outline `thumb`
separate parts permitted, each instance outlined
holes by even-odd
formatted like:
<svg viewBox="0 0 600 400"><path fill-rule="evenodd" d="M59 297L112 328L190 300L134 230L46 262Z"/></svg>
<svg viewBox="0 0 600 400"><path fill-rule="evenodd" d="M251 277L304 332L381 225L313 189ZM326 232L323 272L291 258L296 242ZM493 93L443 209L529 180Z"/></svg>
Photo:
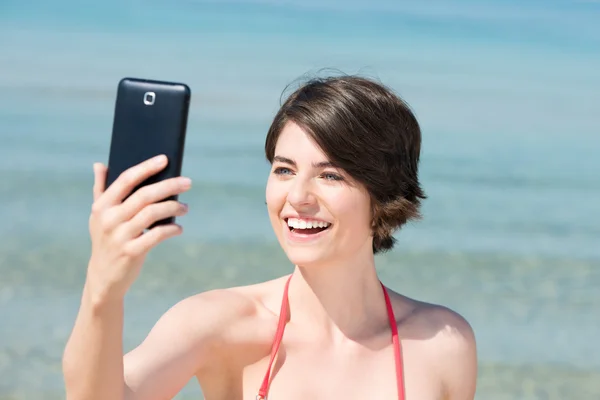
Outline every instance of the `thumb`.
<svg viewBox="0 0 600 400"><path fill-rule="evenodd" d="M107 167L101 163L94 163L93 167L94 175L93 196L95 202L101 196L105 189L106 175L107 171Z"/></svg>

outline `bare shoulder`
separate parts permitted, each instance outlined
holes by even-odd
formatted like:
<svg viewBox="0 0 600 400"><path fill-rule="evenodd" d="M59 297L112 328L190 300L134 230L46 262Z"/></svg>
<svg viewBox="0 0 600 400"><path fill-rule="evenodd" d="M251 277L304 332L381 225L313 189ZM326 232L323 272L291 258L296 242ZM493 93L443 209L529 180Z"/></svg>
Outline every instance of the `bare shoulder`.
<svg viewBox="0 0 600 400"><path fill-rule="evenodd" d="M210 290L183 299L176 303L162 315L154 328L175 329L181 333L188 332L195 335L201 332L206 340L206 335L218 334L220 328L235 320L253 315L257 308L255 302L249 297L235 290L227 288Z"/></svg>
<svg viewBox="0 0 600 400"><path fill-rule="evenodd" d="M226 357L222 357L224 351L247 342L256 343L272 334L272 314L263 301L280 285L278 280L257 285L211 290L185 298L175 304L162 315L140 345L124 356L124 374L130 394L129 398L172 398L194 375L198 377L217 374L226 369Z"/></svg>
<svg viewBox="0 0 600 400"><path fill-rule="evenodd" d="M475 344L475 337L473 329L467 320L457 312L447 307L440 305L421 302L416 302L416 306L411 318L419 326L425 331L430 333L430 340L437 350L442 350L446 352L459 353L471 351Z"/></svg>
<svg viewBox="0 0 600 400"><path fill-rule="evenodd" d="M254 325L261 319L268 319L273 315L266 304L272 291L280 286L279 279L251 285L209 290L186 298L177 303L162 316L161 320L169 320L173 325L188 331L197 339L201 338L207 343L214 343L228 339L231 329L236 330L242 325L249 324Z"/></svg>
<svg viewBox="0 0 600 400"><path fill-rule="evenodd" d="M171 307L159 318L146 337L138 347L126 355L126 366L138 365L146 363L149 358L156 358L159 353L161 357L167 357L180 360L184 357L189 357L197 361L194 371L209 363L222 332L232 323L250 318L257 312L257 307L250 297L244 295L234 290L226 289L208 291L182 299Z"/></svg>
<svg viewBox="0 0 600 400"><path fill-rule="evenodd" d="M451 400L458 399L474 399L477 375L477 349L474 331L470 324L462 315L446 306L419 301L399 295L394 295L394 302L404 313L399 316L398 327L406 339L415 342L419 349L419 353L437 375L445 391L445 399Z"/></svg>

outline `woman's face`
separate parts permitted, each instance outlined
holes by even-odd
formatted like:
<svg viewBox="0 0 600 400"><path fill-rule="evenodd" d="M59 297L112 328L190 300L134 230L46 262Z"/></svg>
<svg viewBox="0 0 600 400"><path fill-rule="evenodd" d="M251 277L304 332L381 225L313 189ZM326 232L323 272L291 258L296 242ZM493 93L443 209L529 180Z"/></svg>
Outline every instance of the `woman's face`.
<svg viewBox="0 0 600 400"><path fill-rule="evenodd" d="M276 145L273 164L266 187L266 199L271 223L281 245L292 263L302 266L351 258L358 252L372 249L371 210L369 195L364 186L355 181L342 170L333 165L323 152L303 130L296 123L288 122L282 131Z"/></svg>

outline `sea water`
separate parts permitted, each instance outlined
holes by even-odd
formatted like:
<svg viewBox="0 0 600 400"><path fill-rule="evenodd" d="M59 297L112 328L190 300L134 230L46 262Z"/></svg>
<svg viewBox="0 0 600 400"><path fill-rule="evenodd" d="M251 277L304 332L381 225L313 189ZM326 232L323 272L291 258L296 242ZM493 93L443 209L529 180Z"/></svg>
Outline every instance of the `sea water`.
<svg viewBox="0 0 600 400"><path fill-rule="evenodd" d="M427 6L405 2L367 1L240 1L236 2L107 0L100 2L4 0L0 5L0 383L0 400L64 399L60 357L76 316L89 251L88 218L91 204L92 162L107 160L117 81L126 76L182 81L190 85L193 93L183 173L193 179L193 189L181 197L191 209L180 221L186 232L154 250L127 298L124 341L127 351L140 342L161 314L180 299L208 289L257 282L290 273L291 266L276 242L266 215L263 189L270 169L263 152L265 134L287 85L328 67L384 81L406 99L415 112L423 128L421 179L428 197L423 206L424 219L400 230L395 251L377 257L380 278L392 289L424 301L444 304L465 316L476 332L480 367L477 399L600 399L600 218L600 137L600 55L599 7L595 3L433 2ZM202 399L198 383L191 381L177 399Z"/></svg>

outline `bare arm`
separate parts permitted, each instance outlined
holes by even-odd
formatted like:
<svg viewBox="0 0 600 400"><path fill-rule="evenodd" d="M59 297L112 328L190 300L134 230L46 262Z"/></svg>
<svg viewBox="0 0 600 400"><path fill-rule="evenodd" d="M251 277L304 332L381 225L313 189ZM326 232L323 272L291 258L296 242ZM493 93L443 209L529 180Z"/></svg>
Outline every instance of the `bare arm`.
<svg viewBox="0 0 600 400"><path fill-rule="evenodd" d="M476 391L478 363L477 358L476 340L472 328L464 318L455 312L442 308L438 313L438 317L444 321L445 328L440 333L437 339L436 348L437 355L440 359L439 364L441 377L447 400L474 400Z"/></svg>
<svg viewBox="0 0 600 400"><path fill-rule="evenodd" d="M158 321L141 344L123 357L122 348L122 313L116 313L115 303L108 307L92 306L82 310L65 353L65 375L69 394L68 399L114 399L137 400L161 400L173 398L194 376L210 370L219 358L218 351L225 331L255 311L253 303L238 295L221 290L203 293L183 300L167 311Z"/></svg>
<svg viewBox="0 0 600 400"><path fill-rule="evenodd" d="M210 368L219 357L216 353L217 344L220 340L224 326L229 324L239 309L234 307L225 309L223 291L202 293L181 301L165 313L154 326L144 341L124 357L124 375L128 392L127 400L156 400L171 399L195 376Z"/></svg>
<svg viewBox="0 0 600 400"><path fill-rule="evenodd" d="M167 162L166 156L145 161L125 171L106 191L105 184L107 168L99 163L94 166L95 179L93 188L94 200L89 222L92 250L78 316L63 355L63 370L66 387L67 399L72 400L123 400L129 392L125 384L122 345L123 323L123 304L125 294L140 272L148 251L164 240L180 234L182 228L175 224L160 225L146 232L147 228L154 222L170 216L181 216L187 212L187 208L176 201L159 201L171 195L181 193L189 189L189 181L182 178L173 178L143 187L127 198L128 194L140 183L164 168Z"/></svg>
<svg viewBox="0 0 600 400"><path fill-rule="evenodd" d="M118 300L104 302L97 298L93 300L89 289L86 285L83 292L80 309L70 338L65 349L63 357L63 370L67 392L67 399L124 399L125 388L123 376L122 338L123 324L123 302Z"/></svg>
<svg viewBox="0 0 600 400"><path fill-rule="evenodd" d="M214 324L205 320L205 329L200 329L196 322L201 313L197 307L202 305L198 298L186 299L174 306L161 317L142 344L124 356L122 347L123 307L115 302L98 303L90 300L88 295L84 294L84 300L72 335L66 348L64 358L64 370L68 399L111 399L144 400L165 399L174 397L202 366L202 360L208 360L210 356L208 352L210 339L202 333L209 333Z"/></svg>
<svg viewBox="0 0 600 400"><path fill-rule="evenodd" d="M199 378L219 372L225 364L223 351L235 345L240 339L238 332L247 332L248 322L256 316L257 306L251 299L232 290L213 290L187 298L168 310L159 320L142 343L124 357L124 373L127 391L126 400L160 400L171 399L195 376Z"/></svg>

